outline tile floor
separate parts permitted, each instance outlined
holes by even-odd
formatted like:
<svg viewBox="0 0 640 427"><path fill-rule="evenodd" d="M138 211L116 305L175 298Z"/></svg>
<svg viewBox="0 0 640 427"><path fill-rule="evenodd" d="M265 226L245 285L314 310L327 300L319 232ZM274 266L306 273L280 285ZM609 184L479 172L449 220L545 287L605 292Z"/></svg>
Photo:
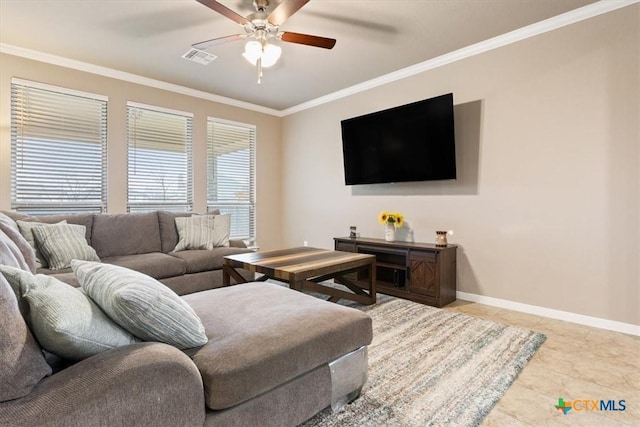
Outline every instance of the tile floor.
<svg viewBox="0 0 640 427"><path fill-rule="evenodd" d="M482 427L553 426L640 426L640 337L600 329L465 301L459 300L445 307L446 309L544 333L547 339L508 390L482 423ZM565 401L582 400L626 400L625 411L579 411L571 410L566 415L554 408L561 396Z"/></svg>

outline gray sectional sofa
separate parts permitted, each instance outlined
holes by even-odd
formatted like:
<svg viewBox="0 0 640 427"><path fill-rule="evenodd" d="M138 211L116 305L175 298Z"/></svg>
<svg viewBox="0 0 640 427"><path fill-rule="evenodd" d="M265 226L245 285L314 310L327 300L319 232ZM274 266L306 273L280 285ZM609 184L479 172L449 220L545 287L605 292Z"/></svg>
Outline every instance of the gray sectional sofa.
<svg viewBox="0 0 640 427"><path fill-rule="evenodd" d="M22 309L24 301L0 273L0 330L4 331L0 339L0 425L23 426L296 426L327 407L337 408L358 396L366 379L367 365L366 349L372 338L372 319L360 311L324 301L275 284L256 282L216 289L219 270L212 269L221 262L202 258L196 251L186 256L169 255L177 235L165 226L172 214L155 213L130 216L83 215L65 218L71 223L85 221L88 240L102 256L102 261L132 267L157 277L178 293L202 321L208 341L205 345L181 351L167 344L155 342L140 342L104 351L56 370L48 364L29 324L29 312ZM5 224L0 225L0 263L26 269L34 255L21 235ZM40 270L73 284L73 273Z"/></svg>
<svg viewBox="0 0 640 427"><path fill-rule="evenodd" d="M192 213L178 213L162 211L134 214L82 214L31 216L3 210L3 214L17 221L55 223L65 220L70 224L85 225L87 242L93 247L102 262L117 265L141 272L155 278L169 287L179 295L215 288L222 286L222 264L224 256L250 251L242 240L230 240L230 247L218 247L211 250L189 250L172 252L179 240L174 218L181 216L190 216ZM52 275L62 281L75 286L79 285L70 268L55 271L45 268L38 268L37 273ZM253 276L248 272L243 274L249 281Z"/></svg>

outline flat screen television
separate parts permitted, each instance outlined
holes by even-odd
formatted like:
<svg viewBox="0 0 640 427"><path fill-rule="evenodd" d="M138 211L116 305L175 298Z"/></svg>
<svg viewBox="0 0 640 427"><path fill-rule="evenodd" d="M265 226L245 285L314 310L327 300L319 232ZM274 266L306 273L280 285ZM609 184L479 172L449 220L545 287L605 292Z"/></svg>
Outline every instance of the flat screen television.
<svg viewBox="0 0 640 427"><path fill-rule="evenodd" d="M444 95L341 121L345 181L347 185L456 179L456 171L453 100L453 94L449 93Z"/></svg>

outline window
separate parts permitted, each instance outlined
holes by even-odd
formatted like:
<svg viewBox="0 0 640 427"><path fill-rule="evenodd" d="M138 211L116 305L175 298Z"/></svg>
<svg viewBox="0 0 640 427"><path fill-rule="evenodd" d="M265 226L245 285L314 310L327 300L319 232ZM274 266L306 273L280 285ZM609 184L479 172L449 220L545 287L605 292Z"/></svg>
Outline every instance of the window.
<svg viewBox="0 0 640 427"><path fill-rule="evenodd" d="M207 202L209 210L217 208L223 213L231 213L231 237L255 242L255 159L256 131L255 126L209 118L207 130Z"/></svg>
<svg viewBox="0 0 640 427"><path fill-rule="evenodd" d="M128 212L142 212L160 209L174 211L190 211L192 207L192 117L191 114L137 104L128 103L127 108L128 170Z"/></svg>
<svg viewBox="0 0 640 427"><path fill-rule="evenodd" d="M11 209L31 214L44 214L106 211L107 97L99 96L13 78L11 82Z"/></svg>

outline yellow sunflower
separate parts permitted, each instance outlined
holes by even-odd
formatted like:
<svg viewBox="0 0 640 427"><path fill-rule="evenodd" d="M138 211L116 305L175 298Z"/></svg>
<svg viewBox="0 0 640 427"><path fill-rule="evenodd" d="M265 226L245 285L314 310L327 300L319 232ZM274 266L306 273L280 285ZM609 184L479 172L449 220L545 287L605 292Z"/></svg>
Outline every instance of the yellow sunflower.
<svg viewBox="0 0 640 427"><path fill-rule="evenodd" d="M389 213L385 211L381 211L378 217L378 219L379 223L384 224L385 224L388 222L389 218Z"/></svg>
<svg viewBox="0 0 640 427"><path fill-rule="evenodd" d="M403 226L404 222L404 216L398 212L394 212L382 211L378 216L379 223L384 224L393 224L394 226L399 228Z"/></svg>

